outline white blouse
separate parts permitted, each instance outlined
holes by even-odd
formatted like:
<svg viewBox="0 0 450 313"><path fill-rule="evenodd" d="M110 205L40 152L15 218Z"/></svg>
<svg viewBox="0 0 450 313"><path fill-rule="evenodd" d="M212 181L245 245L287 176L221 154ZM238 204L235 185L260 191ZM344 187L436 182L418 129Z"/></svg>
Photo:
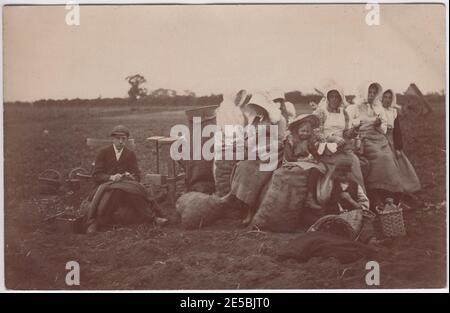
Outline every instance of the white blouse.
<svg viewBox="0 0 450 313"><path fill-rule="evenodd" d="M388 108L384 108L386 114L387 126L388 129L393 129L394 127L394 122L397 117L398 114L397 109L390 107Z"/></svg>
<svg viewBox="0 0 450 313"><path fill-rule="evenodd" d="M373 129L373 125L378 116L381 120L381 125L376 129L385 135L387 131L387 121L386 112L383 107L379 104L371 106L367 103L362 103L360 104L350 105L347 109L351 123L354 126L361 124L361 131L369 130Z"/></svg>
<svg viewBox="0 0 450 313"><path fill-rule="evenodd" d="M338 113L327 112L326 114L326 118L323 125L324 129L323 128L323 133L325 137L326 138L330 136L338 136L342 138L343 136L343 132L346 126L345 116L343 110L339 110L341 111Z"/></svg>

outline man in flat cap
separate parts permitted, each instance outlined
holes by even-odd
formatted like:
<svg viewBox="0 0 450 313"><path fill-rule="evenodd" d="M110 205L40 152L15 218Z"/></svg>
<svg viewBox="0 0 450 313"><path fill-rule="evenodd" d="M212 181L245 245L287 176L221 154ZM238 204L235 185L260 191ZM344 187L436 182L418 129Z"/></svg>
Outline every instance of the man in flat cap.
<svg viewBox="0 0 450 313"><path fill-rule="evenodd" d="M95 186L94 194L91 195L91 201L88 212L86 216L86 233L95 233L97 230L114 223L153 222L161 223L168 220L156 216L156 212L150 201L148 200L145 188L139 183L140 179L140 174L135 153L126 147L130 134L128 128L122 125L119 125L114 127L110 134L114 143L102 149L96 157L93 175Z"/></svg>
<svg viewBox="0 0 450 313"><path fill-rule="evenodd" d="M130 135L128 128L122 125L118 125L113 128L110 134L113 140L113 144L101 150L96 159L93 175L95 181L98 185L108 181L119 181L125 177L131 178L137 181L140 181L140 172L137 163L137 159L135 153L126 147L126 144Z"/></svg>

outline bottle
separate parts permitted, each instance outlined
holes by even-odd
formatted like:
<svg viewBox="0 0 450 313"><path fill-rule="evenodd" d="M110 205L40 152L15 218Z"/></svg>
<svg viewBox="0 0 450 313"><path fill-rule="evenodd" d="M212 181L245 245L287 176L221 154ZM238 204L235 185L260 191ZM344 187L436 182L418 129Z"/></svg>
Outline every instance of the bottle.
<svg viewBox="0 0 450 313"><path fill-rule="evenodd" d="M394 211L398 208L397 207L394 203L394 199L389 197L385 199L385 203L383 211L385 212Z"/></svg>
<svg viewBox="0 0 450 313"><path fill-rule="evenodd" d="M357 153L359 153L361 149L361 139L359 135L355 137L354 142L354 151Z"/></svg>

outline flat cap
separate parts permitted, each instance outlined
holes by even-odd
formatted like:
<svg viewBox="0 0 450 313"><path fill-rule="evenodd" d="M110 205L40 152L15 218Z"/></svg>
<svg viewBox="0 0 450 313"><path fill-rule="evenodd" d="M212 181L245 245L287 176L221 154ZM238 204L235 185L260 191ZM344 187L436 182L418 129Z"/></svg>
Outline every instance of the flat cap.
<svg viewBox="0 0 450 313"><path fill-rule="evenodd" d="M110 134L110 136L125 136L129 137L130 135L129 129L123 125L116 125L112 130Z"/></svg>

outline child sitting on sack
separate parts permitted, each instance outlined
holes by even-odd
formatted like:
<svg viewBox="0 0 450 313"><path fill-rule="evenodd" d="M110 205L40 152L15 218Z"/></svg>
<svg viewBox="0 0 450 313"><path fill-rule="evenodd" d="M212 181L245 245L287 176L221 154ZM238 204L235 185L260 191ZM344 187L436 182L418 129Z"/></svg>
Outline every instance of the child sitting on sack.
<svg viewBox="0 0 450 313"><path fill-rule="evenodd" d="M326 169L323 164L318 162L318 155L317 151L318 147L318 139L314 132L319 126L320 122L317 116L310 114L302 114L298 116L289 124L288 129L289 133L284 143L284 155L283 166L296 166L302 168L308 174L308 187L306 200L306 204L309 208L316 209L320 209L321 208L316 199L316 187L319 176L325 173Z"/></svg>

